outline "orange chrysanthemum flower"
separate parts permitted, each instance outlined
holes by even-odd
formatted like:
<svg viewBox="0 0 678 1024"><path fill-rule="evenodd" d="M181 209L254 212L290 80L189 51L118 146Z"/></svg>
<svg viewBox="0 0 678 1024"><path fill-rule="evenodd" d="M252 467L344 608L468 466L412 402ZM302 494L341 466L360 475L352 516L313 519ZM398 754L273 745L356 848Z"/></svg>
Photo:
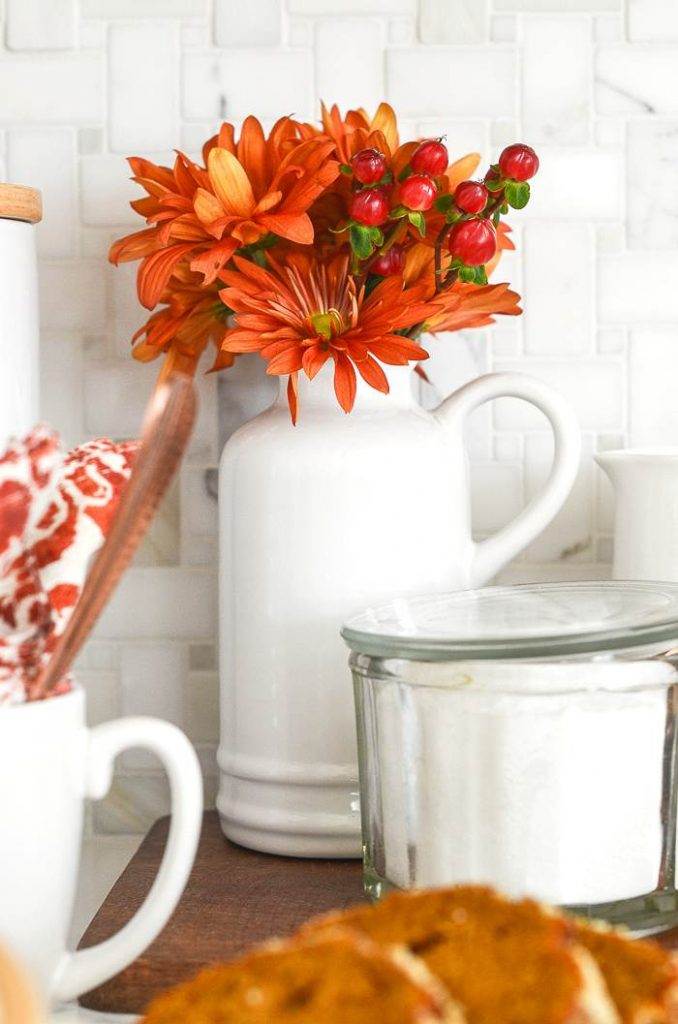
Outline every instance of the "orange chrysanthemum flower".
<svg viewBox="0 0 678 1024"><path fill-rule="evenodd" d="M296 124L286 117L277 123L267 140L258 119L248 116L236 143L232 126L226 125L205 147L206 167L201 167L180 152L172 169L137 158L129 158L135 181L147 191L147 197L131 204L153 226L114 242L109 255L112 263L141 259L138 278L139 299L149 309L157 304L177 264L187 260L192 271L203 274L205 285L210 285L237 249L255 244L270 233L300 245L313 242L313 226L307 212L316 198L333 182L338 173L338 163L329 157L335 146L321 136L303 141Z"/></svg>
<svg viewBox="0 0 678 1024"><path fill-rule="evenodd" d="M428 353L411 339L397 333L427 319L438 307L423 298L424 286L417 285L405 290L400 279L390 277L377 285L368 297L348 271L348 258L341 255L324 263L299 253L289 255L284 265L270 258L270 270L235 257L236 269L223 271L221 276L226 286L220 293L222 300L234 311L237 326L226 332L215 369L234 353L257 352L268 362L267 373L274 375L289 375L288 396L292 417L296 423L296 374L302 370L311 380L330 358L334 361L334 387L340 406L348 413L353 407L356 391L356 370L369 385L385 393L390 389L381 364L400 365L428 358Z"/></svg>
<svg viewBox="0 0 678 1024"><path fill-rule="evenodd" d="M200 275L193 272L184 264L176 268L161 298L166 307L153 314L142 328L134 334L132 341L134 358L142 362L148 362L164 354L165 358L159 380L163 380L176 371L192 375L203 352L210 341L218 347L226 329L225 311L218 295L218 285L214 284L206 288L202 285ZM231 365L235 357L231 357L230 364L225 360L223 366Z"/></svg>

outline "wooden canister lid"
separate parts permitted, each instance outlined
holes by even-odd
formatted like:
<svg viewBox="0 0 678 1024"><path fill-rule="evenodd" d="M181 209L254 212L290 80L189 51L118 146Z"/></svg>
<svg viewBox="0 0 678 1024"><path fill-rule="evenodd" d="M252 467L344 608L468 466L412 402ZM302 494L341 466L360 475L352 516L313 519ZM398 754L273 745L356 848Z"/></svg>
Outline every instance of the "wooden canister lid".
<svg viewBox="0 0 678 1024"><path fill-rule="evenodd" d="M5 183L0 183L0 218L19 220L31 223L38 223L42 218L42 199L40 190L28 186Z"/></svg>

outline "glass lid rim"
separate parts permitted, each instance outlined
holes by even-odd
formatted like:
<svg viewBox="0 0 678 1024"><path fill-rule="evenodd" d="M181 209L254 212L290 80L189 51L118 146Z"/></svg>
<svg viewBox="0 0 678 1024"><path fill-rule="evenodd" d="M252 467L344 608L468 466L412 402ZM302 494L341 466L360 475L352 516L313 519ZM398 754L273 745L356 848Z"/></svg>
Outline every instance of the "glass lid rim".
<svg viewBox="0 0 678 1024"><path fill-rule="evenodd" d="M408 657L414 655L425 660L508 659L561 656L609 651L678 639L678 583L640 580L584 580L538 583L528 583L404 596L369 608L350 617L341 628L341 636L353 653L376 657ZM368 614L392 609L397 602L411 603L462 596L489 595L521 591L554 592L561 590L593 591L602 587L618 593L654 592L658 590L676 600L676 615L652 622L642 621L635 625L602 627L576 631L521 635L503 635L457 638L445 636L379 632L355 628Z"/></svg>

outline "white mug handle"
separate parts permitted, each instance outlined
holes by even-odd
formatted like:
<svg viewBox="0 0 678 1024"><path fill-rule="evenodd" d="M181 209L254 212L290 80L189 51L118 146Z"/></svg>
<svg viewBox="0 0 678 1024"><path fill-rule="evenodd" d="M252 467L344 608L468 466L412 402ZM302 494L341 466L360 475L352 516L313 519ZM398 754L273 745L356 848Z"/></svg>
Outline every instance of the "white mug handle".
<svg viewBox="0 0 678 1024"><path fill-rule="evenodd" d="M132 717L100 725L91 730L88 737L86 792L92 799L101 799L110 789L115 757L129 747L144 747L157 755L168 773L171 793L171 823L166 847L159 871L144 902L132 919L113 937L93 947L65 954L57 969L50 994L54 1001L68 1001L97 986L127 966L143 952L163 928L176 906L190 874L200 833L203 803L201 774L196 754L185 735L175 725L152 718Z"/></svg>
<svg viewBox="0 0 678 1024"><path fill-rule="evenodd" d="M471 554L469 562L469 587L481 587L544 529L560 509L568 495L578 472L581 444L579 425L571 407L558 393L536 378L516 373L498 373L481 376L456 391L437 408L434 414L443 424L450 425L461 432L465 417L477 407L498 397L514 397L523 399L539 408L549 420L554 434L555 446L553 463L549 477L543 489L512 521L486 540L476 543L468 536Z"/></svg>

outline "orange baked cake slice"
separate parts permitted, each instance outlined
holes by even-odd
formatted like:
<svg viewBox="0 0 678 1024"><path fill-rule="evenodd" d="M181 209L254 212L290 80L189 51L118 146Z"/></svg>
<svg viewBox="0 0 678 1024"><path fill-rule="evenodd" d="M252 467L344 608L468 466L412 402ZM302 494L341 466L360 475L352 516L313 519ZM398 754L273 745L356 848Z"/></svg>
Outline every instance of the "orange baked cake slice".
<svg viewBox="0 0 678 1024"><path fill-rule="evenodd" d="M624 1024L678 1024L678 966L675 956L667 952L656 942L644 940L633 940L625 934L602 925L576 920L573 924L575 940L593 956L605 980L608 989Z"/></svg>
<svg viewBox="0 0 678 1024"><path fill-rule="evenodd" d="M150 1006L141 1024L464 1024L465 1019L440 984L417 959L405 952L381 947L354 933L331 930L310 938L269 943L232 962L204 970L194 979L160 996Z"/></svg>
<svg viewBox="0 0 678 1024"><path fill-rule="evenodd" d="M592 954L573 940L572 928L565 919L530 899L511 901L482 886L461 886L447 889L394 893L372 907L360 907L314 920L304 927L305 934L341 923L380 944L397 943L421 958L461 1007L470 1024L619 1024L620 1020Z"/></svg>

